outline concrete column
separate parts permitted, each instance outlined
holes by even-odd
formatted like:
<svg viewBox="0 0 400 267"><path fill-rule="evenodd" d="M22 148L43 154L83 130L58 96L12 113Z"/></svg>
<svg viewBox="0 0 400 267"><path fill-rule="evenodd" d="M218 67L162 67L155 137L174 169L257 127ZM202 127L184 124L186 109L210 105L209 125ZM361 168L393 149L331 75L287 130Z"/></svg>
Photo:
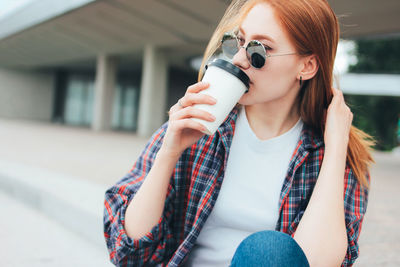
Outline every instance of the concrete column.
<svg viewBox="0 0 400 267"><path fill-rule="evenodd" d="M142 136L150 136L155 130L161 126L165 119L167 96L168 71L167 61L165 55L152 46L148 45L144 50L142 74L139 109L138 128L138 134Z"/></svg>
<svg viewBox="0 0 400 267"><path fill-rule="evenodd" d="M114 93L116 85L117 59L108 55L99 55L97 59L96 75L95 82L94 105L94 114L92 124L92 129L96 131L109 130L111 129L111 123Z"/></svg>

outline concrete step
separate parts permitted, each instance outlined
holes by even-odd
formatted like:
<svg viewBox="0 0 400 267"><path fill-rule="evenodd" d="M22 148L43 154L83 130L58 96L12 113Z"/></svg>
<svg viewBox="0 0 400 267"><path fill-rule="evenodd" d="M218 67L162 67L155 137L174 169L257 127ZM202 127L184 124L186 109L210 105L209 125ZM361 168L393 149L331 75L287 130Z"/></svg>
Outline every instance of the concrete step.
<svg viewBox="0 0 400 267"><path fill-rule="evenodd" d="M89 240L97 245L105 247L105 243L103 235L103 227L102 220L105 185L96 184L92 182L58 173L49 170L8 161L0 160L0 190L17 199L48 216L79 235Z"/></svg>
<svg viewBox="0 0 400 267"><path fill-rule="evenodd" d="M1 216L0 225L0 266L5 267L55 267L108 267L112 266L108 259L108 254L104 245L98 246L72 231L64 227L41 212L30 207L0 190L0 212Z"/></svg>

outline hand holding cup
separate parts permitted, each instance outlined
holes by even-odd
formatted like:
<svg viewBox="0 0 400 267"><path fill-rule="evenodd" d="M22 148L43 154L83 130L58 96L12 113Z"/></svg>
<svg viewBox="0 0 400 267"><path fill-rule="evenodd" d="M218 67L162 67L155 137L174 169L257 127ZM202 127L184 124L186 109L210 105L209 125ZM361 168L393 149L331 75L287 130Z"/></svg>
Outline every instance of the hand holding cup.
<svg viewBox="0 0 400 267"><path fill-rule="evenodd" d="M160 151L174 157L179 157L184 150L199 140L203 136L206 129L202 124L193 120L194 119L200 119L204 121L214 121L215 117L208 112L194 107L195 104L207 105L211 106L216 104L216 100L212 97L208 95L199 93L209 87L209 83L201 81L188 87L184 96L174 105L170 109L168 113L169 115L168 127Z"/></svg>

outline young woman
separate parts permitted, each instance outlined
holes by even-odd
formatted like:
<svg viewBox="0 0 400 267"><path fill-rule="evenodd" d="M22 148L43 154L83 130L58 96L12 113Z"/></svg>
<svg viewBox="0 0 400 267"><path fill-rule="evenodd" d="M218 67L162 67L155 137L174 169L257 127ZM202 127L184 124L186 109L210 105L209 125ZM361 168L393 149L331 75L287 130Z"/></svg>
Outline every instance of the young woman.
<svg viewBox="0 0 400 267"><path fill-rule="evenodd" d="M345 103L341 92L332 88L332 74L339 34L338 21L326 0L240 0L232 2L210 41L204 56L203 66L222 44L223 52L232 57L232 62L249 76L251 82L249 89L214 135L208 136L201 133L204 127L188 118L197 118L213 121L212 115L192 107L198 103L214 105L216 101L212 97L197 93L209 87L207 83L200 82L188 87L185 95L169 110L169 121L154 134L130 172L120 181L106 192L104 224L106 240L112 262L121 266L230 266L351 266L358 255L358 239L367 204L369 176L368 165L372 160L369 150L371 142L365 134L351 126L352 113Z"/></svg>

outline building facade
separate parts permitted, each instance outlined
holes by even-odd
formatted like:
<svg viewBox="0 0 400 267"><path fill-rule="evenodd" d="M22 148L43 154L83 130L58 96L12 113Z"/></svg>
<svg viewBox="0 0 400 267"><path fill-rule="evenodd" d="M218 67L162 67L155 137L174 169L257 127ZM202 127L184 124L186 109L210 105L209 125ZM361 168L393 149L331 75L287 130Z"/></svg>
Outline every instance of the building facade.
<svg viewBox="0 0 400 267"><path fill-rule="evenodd" d="M0 19L0 117L6 118L38 120L89 127L95 130L121 130L134 131L141 135L149 135L167 119L167 111L185 91L188 86L196 82L198 70L190 63L201 56L212 33L230 1L226 0L80 0L71 1L32 0L29 4ZM361 0L354 1L354 6L350 6L344 1L332 1L333 7L338 14L354 14L347 17L344 22L343 37L377 36L400 31L398 13L400 6L398 1L390 0L384 5L363 5ZM371 14L377 18L371 23ZM358 27L348 27L354 24L363 25Z"/></svg>

